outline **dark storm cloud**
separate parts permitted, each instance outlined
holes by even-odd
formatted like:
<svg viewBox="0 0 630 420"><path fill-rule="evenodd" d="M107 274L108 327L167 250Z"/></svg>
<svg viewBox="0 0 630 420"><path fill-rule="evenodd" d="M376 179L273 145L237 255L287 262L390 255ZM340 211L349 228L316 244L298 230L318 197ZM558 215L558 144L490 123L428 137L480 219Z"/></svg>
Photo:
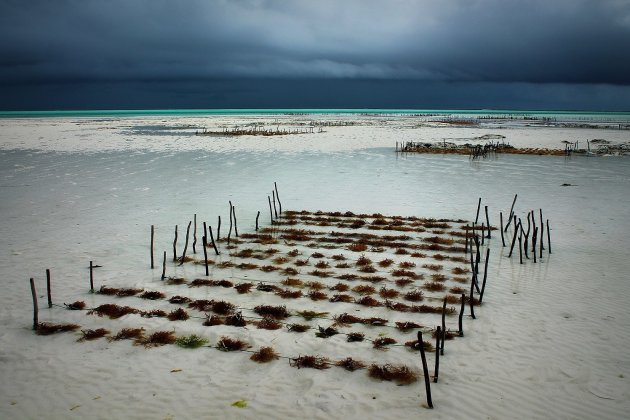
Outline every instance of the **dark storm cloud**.
<svg viewBox="0 0 630 420"><path fill-rule="evenodd" d="M72 81L200 81L223 77L396 79L447 82L501 82L630 84L630 2L625 0L455 0L449 1L397 0L386 1L364 0L275 1L271 0L213 1L171 1L149 0L103 1L79 0L13 1L0 1L0 80L6 84L25 84Z"/></svg>

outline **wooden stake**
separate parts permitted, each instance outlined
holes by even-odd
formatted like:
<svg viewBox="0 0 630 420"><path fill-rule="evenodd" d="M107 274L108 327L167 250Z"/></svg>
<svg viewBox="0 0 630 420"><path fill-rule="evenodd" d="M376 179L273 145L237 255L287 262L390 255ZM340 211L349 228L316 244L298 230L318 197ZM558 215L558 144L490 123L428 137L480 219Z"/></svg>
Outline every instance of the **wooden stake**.
<svg viewBox="0 0 630 420"><path fill-rule="evenodd" d="M255 226L255 230L258 231L259 223L260 210L259 212L258 210L256 217Z"/></svg>
<svg viewBox="0 0 630 420"><path fill-rule="evenodd" d="M479 211L480 213L481 199L482 201L481 196L478 201L478 205L476 214L475 223L476 224L478 223Z"/></svg>
<svg viewBox="0 0 630 420"><path fill-rule="evenodd" d="M196 254L196 250L197 236L196 234L197 230L197 219L196 214L194 214L193 235L193 241L192 245L193 249L193 253Z"/></svg>
<svg viewBox="0 0 630 420"><path fill-rule="evenodd" d="M275 191L272 190L272 198L274 213L275 218L276 218L277 220L278 216L276 205Z"/></svg>
<svg viewBox="0 0 630 420"><path fill-rule="evenodd" d="M485 208L486 224L488 232L487 234L487 238L490 239L491 237L491 228L489 220L488 210L488 206L484 206Z"/></svg>
<svg viewBox="0 0 630 420"><path fill-rule="evenodd" d="M268 196L269 208L270 212L270 216L271 224L273 224L274 218L273 220L273 216L271 200L270 196Z"/></svg>
<svg viewBox="0 0 630 420"><path fill-rule="evenodd" d="M234 221L234 225L235 237L238 237L237 222L237 220L235 212L235 206L232 207L232 212Z"/></svg>
<svg viewBox="0 0 630 420"><path fill-rule="evenodd" d="M459 317L458 321L459 327L459 336L462 337L464 336L463 327L463 317L465 309L465 294L461 294L461 304Z"/></svg>
<svg viewBox="0 0 630 420"><path fill-rule="evenodd" d="M279 213L282 214L282 206L280 200L276 182L274 182L274 186L277 200L278 200L279 208Z"/></svg>
<svg viewBox="0 0 630 420"><path fill-rule="evenodd" d="M154 225L151 225L151 231L150 250L150 255L151 265L151 269L154 269Z"/></svg>
<svg viewBox="0 0 630 420"><path fill-rule="evenodd" d="M476 284L476 277L473 271L473 274L471 282L471 286L470 290L469 301L471 316L473 319L477 319L474 313L473 296L474 298L474 287Z"/></svg>
<svg viewBox="0 0 630 420"><path fill-rule="evenodd" d="M490 250L491 249L487 248L486 257L484 265L484 272L481 290L480 294L479 301L481 304L483 298L487 277L487 272Z"/></svg>
<svg viewBox="0 0 630 420"><path fill-rule="evenodd" d="M519 239L518 237L519 247L519 254L520 264L523 264L522 246L522 233L519 233Z"/></svg>
<svg viewBox="0 0 630 420"><path fill-rule="evenodd" d="M30 285L32 294L33 306L34 313L33 316L33 330L37 331L38 327L38 305L35 286L33 278L30 278Z"/></svg>
<svg viewBox="0 0 630 420"><path fill-rule="evenodd" d="M537 246L537 241L538 227L534 227L534 230L532 236L532 246L533 262L536 263L537 261L536 255L537 253L536 244Z"/></svg>
<svg viewBox="0 0 630 420"><path fill-rule="evenodd" d="M51 278L50 269L46 269L47 287L48 308L52 308L51 286Z"/></svg>
<svg viewBox="0 0 630 420"><path fill-rule="evenodd" d="M430 381L428 369L427 364L422 337L422 332L418 331L417 335L419 348L421 355L421 359L423 367L423 371L425 383L426 392L427 404L429 408L433 408L432 397L431 399Z"/></svg>
<svg viewBox="0 0 630 420"><path fill-rule="evenodd" d="M544 225L543 220L542 209L540 209L540 222L541 228L539 232L540 233L541 243L541 249L544 249L543 240L542 240L544 237ZM540 257L542 258L542 254Z"/></svg>
<svg viewBox="0 0 630 420"><path fill-rule="evenodd" d="M214 237L213 236L212 227L210 226L208 226L208 232L209 232L212 245L215 251L215 254L218 255L219 255L219 252L215 243Z"/></svg>
<svg viewBox="0 0 630 420"><path fill-rule="evenodd" d="M227 237L227 242L229 246L230 242L230 239L233 226L233 219L232 204L230 200L229 203L229 207L230 205L229 214L230 218L228 219L230 220L229 229Z"/></svg>
<svg viewBox="0 0 630 420"><path fill-rule="evenodd" d="M502 242L502 246L504 247L506 246L505 243L503 227L503 219L502 212L500 212L500 230Z"/></svg>
<svg viewBox="0 0 630 420"><path fill-rule="evenodd" d="M447 302L445 297L443 304L442 313L442 329L441 346L440 351L441 355L444 355L444 346L446 331L445 321L446 313L446 308Z"/></svg>
<svg viewBox="0 0 630 420"><path fill-rule="evenodd" d="M165 276L166 266L166 251L164 251L163 257L162 272L161 279L163 280L167 277Z"/></svg>
<svg viewBox="0 0 630 420"><path fill-rule="evenodd" d="M187 228L186 236L185 245L182 256L181 255L180 262L180 266L184 264L186 255L189 238L190 228L192 223L193 222L189 221Z"/></svg>
<svg viewBox="0 0 630 420"><path fill-rule="evenodd" d="M90 284L90 290L93 294L94 291L93 278L93 261L90 261L89 266Z"/></svg>
<svg viewBox="0 0 630 420"><path fill-rule="evenodd" d="M509 226L512 221L512 217L514 216L514 212L513 211L515 203L517 199L517 194L515 194L515 197L514 197L510 212L507 225L506 225L505 229L506 233Z"/></svg>
<svg viewBox="0 0 630 420"><path fill-rule="evenodd" d="M178 234L178 225L176 225L175 228L175 233L173 245L173 261L177 261L176 244L177 244Z"/></svg>
<svg viewBox="0 0 630 420"><path fill-rule="evenodd" d="M550 236L550 230L549 219L547 219L546 224L547 235L548 243L548 253L551 254Z"/></svg>
<svg viewBox="0 0 630 420"><path fill-rule="evenodd" d="M209 276L208 262L207 255L207 238L205 234L204 234L202 238L203 249L204 253L205 275L207 276Z"/></svg>
<svg viewBox="0 0 630 420"><path fill-rule="evenodd" d="M216 241L218 242L220 239L220 234L221 220L221 216L218 216L218 221L217 232L217 236Z"/></svg>
<svg viewBox="0 0 630 420"><path fill-rule="evenodd" d="M481 245L484 245L485 233L485 225L482 221L481 228Z"/></svg>
<svg viewBox="0 0 630 420"><path fill-rule="evenodd" d="M515 231L513 235L512 241L509 254L508 253L508 257L509 259L512 255L513 250L515 243L517 239L518 223L515 222Z"/></svg>
<svg viewBox="0 0 630 420"><path fill-rule="evenodd" d="M435 363L434 377L433 382L436 383L438 382L439 368L440 346L440 343L443 338L442 331L440 326L437 326L436 331L436 345L435 352L436 356Z"/></svg>

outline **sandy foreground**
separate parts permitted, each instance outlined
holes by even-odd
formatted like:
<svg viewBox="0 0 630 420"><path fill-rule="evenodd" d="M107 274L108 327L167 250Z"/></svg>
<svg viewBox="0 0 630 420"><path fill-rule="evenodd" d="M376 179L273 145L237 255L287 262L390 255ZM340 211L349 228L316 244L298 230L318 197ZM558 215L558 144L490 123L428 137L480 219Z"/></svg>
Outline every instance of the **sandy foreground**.
<svg viewBox="0 0 630 420"><path fill-rule="evenodd" d="M200 127L219 128L254 122L294 126L314 117L241 117L0 119L0 209L1 213L0 284L0 418L376 418L399 416L425 418L624 418L630 409L629 374L630 316L626 308L629 237L630 165L625 157L580 158L507 156L472 162L468 157L432 155L396 156L394 146L397 141L463 141L489 134L502 134L513 146L563 148L563 140L605 139L617 143L630 141L628 131L510 126L483 128L419 125L410 117L322 116L333 121L351 120L353 125L324 127L324 133L285 136L220 138L193 135ZM60 305L80 300L92 307L108 302L145 309L176 309L172 304L89 294L88 261L104 266L96 270L95 285L161 290L169 296L184 294L199 299L226 299L249 307L263 301L295 310L316 307L334 314L350 312L358 316L373 316L438 325L439 317L304 299L288 300L258 292L240 296L230 289L165 285L160 279L160 269L149 269L149 226L156 225L156 265L161 264L161 250L171 253L174 226L182 230L195 213L216 228L218 215L227 226L229 200L236 206L240 233L253 233L256 211L261 211L261 226L269 226L267 197L277 181L284 208L473 220L479 196L488 207L492 225L508 213L517 192L516 215L541 208L551 225L552 252L536 263L509 258L497 233L486 243L491 250L484 304L476 308L477 319L464 318L465 337L446 342L438 383L432 387L434 410L426 409L423 381L402 386L370 379L364 371L296 369L285 358L264 365L249 361L249 353L227 353L208 348L190 350L171 345L149 349L126 342L77 342L80 332L41 337L31 331L32 309L28 279L34 277L38 288L41 321L79 323L84 328L144 327L147 331L174 330L177 335L199 333L214 346L223 334L248 341L255 349L268 344L286 356L317 354L335 359L348 356L370 362L405 364L421 373L420 355L401 346L381 351L367 343L348 343L343 335L320 339L312 331L302 334L224 326L204 327L199 319L177 321L128 315L116 321L45 305L45 269L52 269L54 302ZM212 267L210 277L241 281L274 280L276 274ZM387 335L401 342L414 337L385 327L344 327L343 331L361 331L371 338ZM203 266L188 264L178 267L169 261L166 274L191 280L204 277ZM332 322L312 320L309 325L326 327ZM365 255L377 262L383 256L367 251ZM231 405L241 399L248 404L244 409ZM456 328L456 318L449 317L447 325ZM281 243L277 247L283 252L293 248ZM396 263L410 258L393 254ZM300 247L304 259L313 251Z"/></svg>

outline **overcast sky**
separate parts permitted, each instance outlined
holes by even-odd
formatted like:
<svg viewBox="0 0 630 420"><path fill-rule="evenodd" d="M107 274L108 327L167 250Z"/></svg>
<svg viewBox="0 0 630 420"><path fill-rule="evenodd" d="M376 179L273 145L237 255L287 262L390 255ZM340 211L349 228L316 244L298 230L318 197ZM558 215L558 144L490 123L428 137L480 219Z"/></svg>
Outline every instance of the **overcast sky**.
<svg viewBox="0 0 630 420"><path fill-rule="evenodd" d="M96 1L88 0L0 0L0 89L4 90L0 104L3 109L138 107L322 107L512 107L630 109L630 0L313 0L309 1L251 0L176 1L146 0Z"/></svg>

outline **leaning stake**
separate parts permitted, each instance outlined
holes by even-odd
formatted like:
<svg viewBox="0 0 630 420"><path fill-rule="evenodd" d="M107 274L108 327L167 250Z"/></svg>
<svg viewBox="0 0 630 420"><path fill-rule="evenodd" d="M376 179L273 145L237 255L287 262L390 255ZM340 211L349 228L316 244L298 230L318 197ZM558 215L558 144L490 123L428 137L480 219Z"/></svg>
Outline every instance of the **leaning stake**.
<svg viewBox="0 0 630 420"><path fill-rule="evenodd" d="M280 200L278 191L276 182L274 182L274 186L277 200L278 201L279 209L279 213L282 214L282 206Z"/></svg>
<svg viewBox="0 0 630 420"><path fill-rule="evenodd" d="M270 196L268 196L269 208L270 212L270 216L271 224L273 224L273 214L271 200Z"/></svg>
<svg viewBox="0 0 630 420"><path fill-rule="evenodd" d="M424 347L424 344L422 338L422 332L418 331L417 335L419 348L421 355L421 359L423 367L423 371L425 383L426 391L427 404L429 408L433 408L432 400L431 398L430 381Z"/></svg>
<svg viewBox="0 0 630 420"><path fill-rule="evenodd" d="M197 230L197 218L195 213L194 215L193 234L193 244L192 242L193 253L196 254L196 250L197 236L196 234Z"/></svg>
<svg viewBox="0 0 630 420"><path fill-rule="evenodd" d="M481 196L478 201L478 205L476 214L475 223L478 223L478 219L480 210L481 202Z"/></svg>
<svg viewBox="0 0 630 420"><path fill-rule="evenodd" d="M38 305L37 300L36 291L33 278L30 278L30 285L32 294L33 304L34 313L33 316L33 330L37 330L38 328Z"/></svg>
<svg viewBox="0 0 630 420"><path fill-rule="evenodd" d="M208 226L208 232L209 232L212 245L215 251L215 254L218 255L219 255L219 252L216 246L215 241L213 236L212 227L210 226Z"/></svg>
<svg viewBox="0 0 630 420"><path fill-rule="evenodd" d="M163 257L162 272L161 279L164 280L166 276L165 277L166 265L166 251L164 251Z"/></svg>
<svg viewBox="0 0 630 420"><path fill-rule="evenodd" d="M189 238L190 229L192 221L189 221L187 228L185 244L184 248L183 253L180 260L180 266L184 264L186 255Z"/></svg>
<svg viewBox="0 0 630 420"><path fill-rule="evenodd" d="M204 254L205 274L207 277L209 274L208 266L207 249L207 238L205 234L204 235L202 238L202 241Z"/></svg>
<svg viewBox="0 0 630 420"><path fill-rule="evenodd" d="M481 290L479 299L479 303L481 303L483 298L487 277L488 262L489 260L490 250L491 249L487 248L486 257L484 265L484 273Z"/></svg>
<svg viewBox="0 0 630 420"><path fill-rule="evenodd" d="M260 211L258 211L256 217L255 226L255 230L258 231L258 227L259 227L258 225L259 221Z"/></svg>
<svg viewBox="0 0 630 420"><path fill-rule="evenodd" d="M488 206L483 206L485 207L486 225L488 230L487 237L489 240L491 237L491 228L489 220L488 210Z"/></svg>
<svg viewBox="0 0 630 420"><path fill-rule="evenodd" d="M505 243L503 227L503 219L502 212L500 212L500 229L502 242L502 246L504 247L506 246Z"/></svg>

